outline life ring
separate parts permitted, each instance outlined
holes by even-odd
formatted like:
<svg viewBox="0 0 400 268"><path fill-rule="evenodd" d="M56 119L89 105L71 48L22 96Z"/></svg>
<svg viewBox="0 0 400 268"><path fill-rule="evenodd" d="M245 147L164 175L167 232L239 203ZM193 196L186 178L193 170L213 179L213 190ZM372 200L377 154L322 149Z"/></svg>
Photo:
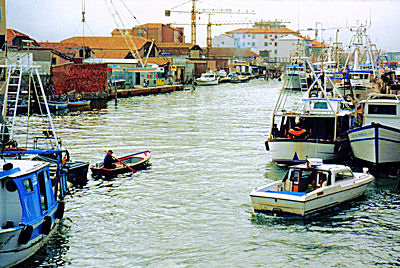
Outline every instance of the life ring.
<svg viewBox="0 0 400 268"><path fill-rule="evenodd" d="M65 203L64 201L60 201L58 205L58 207L56 213L56 218L58 219L62 219L63 217L64 212L65 208Z"/></svg>
<svg viewBox="0 0 400 268"><path fill-rule="evenodd" d="M32 235L33 231L33 226L31 225L25 225L22 230L18 239L18 242L21 244L27 244L29 241Z"/></svg>
<svg viewBox="0 0 400 268"><path fill-rule="evenodd" d="M42 234L48 235L50 233L52 220L50 216L46 216L45 215L44 220L42 224Z"/></svg>

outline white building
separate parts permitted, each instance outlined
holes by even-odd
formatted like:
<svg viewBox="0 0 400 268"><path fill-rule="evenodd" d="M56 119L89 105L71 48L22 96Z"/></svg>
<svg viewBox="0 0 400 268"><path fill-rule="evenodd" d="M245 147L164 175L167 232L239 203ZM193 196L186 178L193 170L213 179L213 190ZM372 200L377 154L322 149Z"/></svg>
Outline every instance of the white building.
<svg viewBox="0 0 400 268"><path fill-rule="evenodd" d="M265 51L269 51L270 58L274 58L278 53L278 44L277 39L281 38L290 34L298 35L298 32L291 30L287 28L240 28L242 29L233 30L225 33L235 39L235 47L242 48L250 48L253 52L258 53Z"/></svg>
<svg viewBox="0 0 400 268"><path fill-rule="evenodd" d="M301 55L306 56L310 56L311 54L311 49L312 45L310 39L299 36L293 35L294 34L289 34L289 35L282 37L277 40L277 48L278 46L277 52L275 56L275 61L278 62L289 62L290 55L301 50Z"/></svg>
<svg viewBox="0 0 400 268"><path fill-rule="evenodd" d="M235 47L235 41L234 37L231 36L226 34L222 34L218 36L215 36L212 40L212 47Z"/></svg>

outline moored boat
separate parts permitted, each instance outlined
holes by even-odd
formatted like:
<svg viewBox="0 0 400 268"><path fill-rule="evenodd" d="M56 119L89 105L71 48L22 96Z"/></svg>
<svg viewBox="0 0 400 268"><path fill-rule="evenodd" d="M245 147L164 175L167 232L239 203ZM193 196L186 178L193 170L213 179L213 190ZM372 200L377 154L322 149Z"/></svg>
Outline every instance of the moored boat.
<svg viewBox="0 0 400 268"><path fill-rule="evenodd" d="M293 164L305 162L307 157L321 158L325 161L333 161L339 156L337 148L339 148L341 140L341 136L345 135L346 131L353 127L354 121L356 114L351 102L348 102L341 97L335 97L330 93L326 92L326 87L322 85L321 78L323 77L323 73L316 75L312 70L314 77L314 82L310 86L306 94L298 105L287 102L289 93L283 86L273 113L270 135L266 143L266 149L271 152L272 160L280 164ZM318 89L315 93L314 84L318 84Z"/></svg>
<svg viewBox="0 0 400 268"><path fill-rule="evenodd" d="M0 230L0 267L8 267L19 264L34 254L46 243L56 230L64 213L64 202L62 196L57 197L57 193L60 185L58 181L52 182L49 171L49 164L41 161L19 160L8 160L7 163L3 161L0 163L1 167L0 172L0 181L3 186L0 190L0 199L3 200L0 204L0 223L2 227Z"/></svg>
<svg viewBox="0 0 400 268"><path fill-rule="evenodd" d="M121 174L129 172L136 171L144 169L148 166L151 155L151 150L141 152L137 153L128 155L123 157L117 158L117 162L115 164L115 168L109 169L104 167L102 162L97 163L93 166L90 167L93 177L112 177Z"/></svg>
<svg viewBox="0 0 400 268"><path fill-rule="evenodd" d="M49 110L55 112L53 111L58 111L63 110L68 108L69 101L47 101L47 103ZM42 109L46 109L46 105L45 102L41 101L40 104L40 105Z"/></svg>
<svg viewBox="0 0 400 268"><path fill-rule="evenodd" d="M368 173L366 168L362 173L353 172L348 166L333 164L323 164L322 159L309 159L307 163L293 166L289 169L283 180L273 182L263 186L255 188L250 194L250 196L253 208L256 213L273 214L284 216L307 216L338 205L341 203L354 199L360 196L364 193L368 186L375 178Z"/></svg>
<svg viewBox="0 0 400 268"><path fill-rule="evenodd" d="M72 101L68 102L68 107L74 107L89 106L91 102L91 100L80 100L76 101Z"/></svg>
<svg viewBox="0 0 400 268"><path fill-rule="evenodd" d="M195 81L196 84L200 86L205 85L215 85L219 84L219 77L214 73L209 72L207 73L203 73L199 79L198 77Z"/></svg>
<svg viewBox="0 0 400 268"><path fill-rule="evenodd" d="M360 127L347 131L353 155L358 159L374 164L387 164L400 163L400 96L396 95L380 94L371 94L368 99L360 102L360 110L359 118L362 122Z"/></svg>

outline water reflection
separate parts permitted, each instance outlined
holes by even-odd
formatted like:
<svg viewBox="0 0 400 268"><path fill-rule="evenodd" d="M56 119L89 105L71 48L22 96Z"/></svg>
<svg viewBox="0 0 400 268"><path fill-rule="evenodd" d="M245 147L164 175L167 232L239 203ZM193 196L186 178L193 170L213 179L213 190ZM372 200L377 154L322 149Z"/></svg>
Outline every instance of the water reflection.
<svg viewBox="0 0 400 268"><path fill-rule="evenodd" d="M71 227L71 222L67 219L63 219L58 229L45 246L40 249L35 255L17 266L22 268L41 267L56 267L68 265L69 261L67 255L69 248L69 234Z"/></svg>

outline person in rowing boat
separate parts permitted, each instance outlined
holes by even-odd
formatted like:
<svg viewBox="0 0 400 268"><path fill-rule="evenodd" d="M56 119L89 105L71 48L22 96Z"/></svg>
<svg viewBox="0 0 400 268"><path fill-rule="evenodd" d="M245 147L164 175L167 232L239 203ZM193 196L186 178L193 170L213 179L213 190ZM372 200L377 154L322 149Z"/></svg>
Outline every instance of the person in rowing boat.
<svg viewBox="0 0 400 268"><path fill-rule="evenodd" d="M103 163L104 161L103 166L104 168L111 169L115 168L117 166L113 163L118 162L118 161L112 157L113 152L112 150L108 150L107 154L106 154Z"/></svg>

